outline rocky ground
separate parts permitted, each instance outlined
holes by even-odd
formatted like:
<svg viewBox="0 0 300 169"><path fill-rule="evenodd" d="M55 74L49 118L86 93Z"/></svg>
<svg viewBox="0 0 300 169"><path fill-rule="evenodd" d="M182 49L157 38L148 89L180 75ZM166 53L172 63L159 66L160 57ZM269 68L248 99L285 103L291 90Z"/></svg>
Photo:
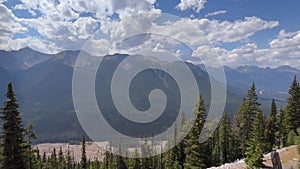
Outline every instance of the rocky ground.
<svg viewBox="0 0 300 169"><path fill-rule="evenodd" d="M290 169L292 168L297 169L298 165L300 164L299 159L300 161L300 156L297 150L297 147L295 146L291 146L289 147L277 150L278 154L279 152L280 157L283 167L283 169ZM245 160L239 160L233 163L224 164L224 165L217 167L212 167L209 169L247 169L247 167L244 161ZM271 167L272 167L271 157L271 153L267 153L269 154L264 155L265 165Z"/></svg>

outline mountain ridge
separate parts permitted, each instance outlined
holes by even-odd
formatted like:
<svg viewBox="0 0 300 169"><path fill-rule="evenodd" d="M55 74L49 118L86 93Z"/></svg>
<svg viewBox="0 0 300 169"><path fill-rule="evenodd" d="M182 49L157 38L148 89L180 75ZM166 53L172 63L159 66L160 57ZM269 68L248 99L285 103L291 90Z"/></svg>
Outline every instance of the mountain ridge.
<svg viewBox="0 0 300 169"><path fill-rule="evenodd" d="M17 52L10 53L5 57L3 51L0 51L0 78L1 96L3 96L6 83L11 80L15 87L17 98L19 99L20 111L23 112L25 123L31 122L36 125L36 131L39 137L38 142L56 142L70 140L80 140L82 135L83 131L77 119L72 100L72 78L74 65L80 51L66 51L53 55L46 55L34 52L29 52L32 50L28 48ZM227 94L227 101L225 111L229 113L232 118L243 98L246 94L252 82L257 82L257 92L260 100L263 104L264 113L269 113L269 107L272 98L276 98L276 100L280 105L284 105L287 91L293 78L293 72L299 73L298 69L294 69L287 66L283 66L276 69L264 69L252 67L250 72L239 71L226 66L224 67L228 85ZM201 65L195 65L191 63L187 63L194 75L200 85L199 89L205 96L207 106L209 106L208 102L209 98L210 88L208 75ZM107 65L106 71L112 71L109 65L113 65L121 61L118 53L104 59ZM148 72L150 79L164 80L163 76L157 72ZM145 96L139 94L134 96L139 100ZM26 60L19 59L24 54L26 54ZM137 85L135 90L142 91L142 88ZM137 81L140 84L148 79ZM32 60L32 63L24 64L21 62L28 62ZM281 84L277 84L272 87L272 83L280 83ZM5 97L0 97L2 102ZM8 62L4 62L7 58ZM45 57L41 59L38 57ZM279 74L279 77L275 77ZM58 135L57 131L60 131Z"/></svg>

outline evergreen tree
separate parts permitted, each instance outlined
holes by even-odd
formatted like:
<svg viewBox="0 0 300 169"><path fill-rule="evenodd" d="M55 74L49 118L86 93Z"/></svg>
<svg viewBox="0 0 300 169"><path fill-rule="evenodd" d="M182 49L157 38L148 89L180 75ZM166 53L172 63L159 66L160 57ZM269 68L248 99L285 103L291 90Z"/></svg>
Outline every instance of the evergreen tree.
<svg viewBox="0 0 300 169"><path fill-rule="evenodd" d="M34 151L37 151L33 149L32 149L31 145L32 141L32 139L37 139L37 137L34 132L33 129L33 124L31 123L29 123L28 127L25 129L24 134L26 138L27 142L23 145L26 147L27 147L27 151L25 153L27 165L26 165L28 169L30 169L34 168L34 165L37 165L35 159L35 155Z"/></svg>
<svg viewBox="0 0 300 169"><path fill-rule="evenodd" d="M52 168L57 169L58 168L58 164L57 157L56 148L54 148L52 153L51 156L50 163L52 167Z"/></svg>
<svg viewBox="0 0 300 169"><path fill-rule="evenodd" d="M179 164L181 169L185 168L184 167L184 165L186 157L185 150L185 146L186 138L183 138L178 145L180 155L179 156ZM186 124L185 113L183 112L181 117L180 126L180 133L181 137L179 138L183 137L183 133L185 133L185 128Z"/></svg>
<svg viewBox="0 0 300 169"><path fill-rule="evenodd" d="M197 108L194 112L195 118L195 122L189 133L187 137L186 144L185 152L186 156L186 161L184 165L184 168L189 169L200 169L208 167L206 165L209 160L207 158L206 153L204 146L199 143L199 139L200 133L204 124L206 117L204 104L204 100L200 96L199 102L197 106Z"/></svg>
<svg viewBox="0 0 300 169"><path fill-rule="evenodd" d="M81 158L81 168L83 169L87 169L87 164L86 149L86 143L84 135L82 139L82 143Z"/></svg>
<svg viewBox="0 0 300 169"><path fill-rule="evenodd" d="M58 160L59 166L60 168L64 168L64 161L65 163L64 158L63 152L61 147L60 147L58 156Z"/></svg>
<svg viewBox="0 0 300 169"><path fill-rule="evenodd" d="M135 149L133 161L132 159L132 165L131 163L130 169L140 169L141 167L141 158L140 160L139 155L137 149Z"/></svg>
<svg viewBox="0 0 300 169"><path fill-rule="evenodd" d="M174 147L170 150L170 163L171 163L170 165L172 169L180 169L180 162L179 164L180 156L180 151L178 145L176 144L177 142L177 124L175 121L174 129L173 138L170 144Z"/></svg>
<svg viewBox="0 0 300 169"><path fill-rule="evenodd" d="M247 165L251 168L255 168L255 167L259 168L264 166L263 163L263 129L264 129L263 125L264 121L263 115L262 113L258 113L257 112L256 117L252 125L252 131L250 136L250 140L248 143L246 151L246 156L245 161Z"/></svg>
<svg viewBox="0 0 300 169"><path fill-rule="evenodd" d="M297 128L300 127L300 89L298 81L297 83L296 75L290 87L289 92L290 97L289 97L287 101L287 105L285 108L284 119L283 123L285 132L285 138L286 138L288 133L292 130L298 135L300 134L300 133L297 133Z"/></svg>
<svg viewBox="0 0 300 169"><path fill-rule="evenodd" d="M248 140L250 139L250 135L253 122L257 113L261 113L262 112L260 108L259 109L260 104L258 101L257 97L255 84L253 83L244 100L242 105L239 108L236 116L235 117L235 128L236 136L237 136L239 140L241 156L244 158Z"/></svg>
<svg viewBox="0 0 300 169"><path fill-rule="evenodd" d="M276 124L277 118L276 120L277 114L277 109L276 104L274 98L272 101L271 108L271 112L269 118L268 117L265 133L265 137L266 147L265 151L268 152L270 152L274 146L275 145L276 137L276 131L278 131Z"/></svg>
<svg viewBox="0 0 300 169"><path fill-rule="evenodd" d="M230 141L232 136L231 135L232 131L231 130L231 125L230 120L226 112L223 115L221 120L219 129L220 149L221 163L223 164L229 162L230 156Z"/></svg>
<svg viewBox="0 0 300 169"><path fill-rule="evenodd" d="M152 162L151 157L149 157L151 154L151 146L152 146L149 142L149 141L145 139L142 144L141 150L142 156L142 168L145 169L150 169L152 166Z"/></svg>
<svg viewBox="0 0 300 169"><path fill-rule="evenodd" d="M217 126L217 127L212 136L209 140L210 141L208 141L211 148L210 147L211 151L211 165L213 166L217 166L221 164L221 148L220 131L220 126Z"/></svg>
<svg viewBox="0 0 300 169"><path fill-rule="evenodd" d="M24 129L22 125L22 119L19 111L18 110L19 105L17 104L17 100L13 90L12 83L9 83L7 89L6 96L8 100L4 101L4 106L1 110L2 127L1 140L1 146L2 150L1 153L2 157L1 164L1 168L6 169L24 169L26 165L25 164L26 158L25 160L24 154L27 149L24 145L25 141L24 140Z"/></svg>
<svg viewBox="0 0 300 169"><path fill-rule="evenodd" d="M66 169L72 169L73 167L73 163L70 150L69 151L69 146L68 148L66 158Z"/></svg>
<svg viewBox="0 0 300 169"><path fill-rule="evenodd" d="M288 135L287 140L287 146L295 145L295 141L297 136L295 132L292 130L291 130Z"/></svg>
<svg viewBox="0 0 300 169"><path fill-rule="evenodd" d="M281 108L281 110L279 110L277 115L276 118L276 127L277 131L275 133L275 143L278 148L280 148L285 144L284 133L284 128L282 123L283 123L284 116L284 112Z"/></svg>

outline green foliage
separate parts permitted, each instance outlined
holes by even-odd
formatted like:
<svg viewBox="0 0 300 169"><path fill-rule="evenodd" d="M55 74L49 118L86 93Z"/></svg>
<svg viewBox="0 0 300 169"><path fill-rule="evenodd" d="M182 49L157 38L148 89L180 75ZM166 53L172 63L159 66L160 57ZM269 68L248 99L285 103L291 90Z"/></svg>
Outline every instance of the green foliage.
<svg viewBox="0 0 300 169"><path fill-rule="evenodd" d="M81 168L83 169L87 169L87 164L86 149L86 144L85 137L83 136L82 140L82 144L81 159Z"/></svg>
<svg viewBox="0 0 300 169"><path fill-rule="evenodd" d="M299 155L300 153L300 136L296 136L295 141L295 143L297 144L297 148ZM300 128L299 129L298 127L297 132L300 133Z"/></svg>
<svg viewBox="0 0 300 169"><path fill-rule="evenodd" d="M275 144L276 140L276 131L278 131L278 129L276 124L277 118L276 120L277 114L277 109L276 104L274 98L272 101L271 108L271 112L269 118L268 117L265 131L265 139L266 145L265 152L271 152Z"/></svg>
<svg viewBox="0 0 300 169"><path fill-rule="evenodd" d="M104 156L103 162L96 159L87 159L86 150L86 141L83 136L82 143L81 159L80 162L76 162L72 153L69 149L64 153L61 147L58 152L54 148L50 156L44 152L40 152L38 148L34 149L31 146L32 140L36 138L33 129L33 125L29 124L27 128L22 128L22 120L18 108L11 83L8 85L7 96L8 100L4 102L4 107L1 111L2 115L2 125L0 157L3 169L128 169L157 169L200 169L235 161L236 159L246 156L245 161L250 168L258 168L263 167L263 153L270 151L273 148L284 146L297 144L299 153L300 153L300 128L295 129L296 125L299 125L296 118L300 113L297 101L292 99L299 99L298 95L299 85L295 78L290 90L290 96L287 107L283 110L277 110L274 98L272 102L270 117L266 118L260 109L260 104L257 100L257 96L255 90L255 84L253 83L237 113L232 125L227 113L224 113L216 130L205 143L200 143L198 139L206 119L206 112L204 102L201 96L194 112L195 124L185 120L184 112L180 122L176 122L173 133L169 138L167 146L174 147L167 152L153 157L148 157L152 153L157 153L157 147L154 149L154 141L149 139L143 139L142 144L142 148L138 151L136 148L134 158L126 158L112 154L113 149L110 145ZM187 136L177 144L177 140L182 137L188 125L192 127ZM12 150L11 146L16 146L19 150ZM120 142L118 151L122 151ZM161 143L161 152L163 149ZM298 114L294 114L297 110Z"/></svg>
<svg viewBox="0 0 300 169"><path fill-rule="evenodd" d="M4 102L4 106L1 110L2 127L1 140L1 146L2 150L1 153L2 157L1 164L1 168L6 169L25 169L26 164L26 160L25 153L27 149L25 142L23 133L25 129L24 129L22 125L22 121L20 113L18 109L17 99L16 98L12 87L12 83L8 83L6 96L8 100Z"/></svg>
<svg viewBox="0 0 300 169"><path fill-rule="evenodd" d="M287 146L295 145L296 137L297 136L295 132L292 130L288 133L287 144Z"/></svg>
<svg viewBox="0 0 300 169"><path fill-rule="evenodd" d="M234 159L231 158L232 151L235 151L230 143L232 139L233 141L231 126L230 120L227 113L225 112L222 117L220 124L219 131L219 138L220 156L220 160L222 164L229 162Z"/></svg>
<svg viewBox="0 0 300 169"><path fill-rule="evenodd" d="M251 136L250 140L248 143L246 151L246 156L245 161L247 165L251 168L257 167L258 168L263 166L263 139L262 135L263 127L263 117L262 113L257 113L257 114L252 126L252 131L250 136Z"/></svg>
<svg viewBox="0 0 300 169"><path fill-rule="evenodd" d="M284 144L285 140L284 135L284 129L283 124L282 126L284 116L284 112L283 110L279 110L278 114L276 116L276 122L275 124L277 131L275 131L275 144L277 148L281 148Z"/></svg>
<svg viewBox="0 0 300 169"><path fill-rule="evenodd" d="M255 84L253 83L246 96L242 104L239 108L234 120L235 124L234 123L236 135L239 141L241 156L244 158L248 140L250 140L250 135L252 128L252 124L255 119L255 115L258 113L262 113L261 109L260 108L260 104L258 101L257 97Z"/></svg>
<svg viewBox="0 0 300 169"><path fill-rule="evenodd" d="M199 136L204 123L206 118L206 116L204 104L204 100L200 97L197 107L194 112L195 118L196 116L195 122L189 133L187 137L186 144L185 152L186 156L186 160L184 166L184 168L189 169L196 169L207 168L206 164L208 163L207 154L208 152L205 146L205 145L199 143Z"/></svg>
<svg viewBox="0 0 300 169"><path fill-rule="evenodd" d="M290 97L289 97L287 101L287 105L285 108L284 112L284 117L283 124L285 132L285 137L287 137L287 136L290 132L292 130L297 133L297 129L300 125L300 87L298 81L297 83L296 75L290 87L289 92Z"/></svg>

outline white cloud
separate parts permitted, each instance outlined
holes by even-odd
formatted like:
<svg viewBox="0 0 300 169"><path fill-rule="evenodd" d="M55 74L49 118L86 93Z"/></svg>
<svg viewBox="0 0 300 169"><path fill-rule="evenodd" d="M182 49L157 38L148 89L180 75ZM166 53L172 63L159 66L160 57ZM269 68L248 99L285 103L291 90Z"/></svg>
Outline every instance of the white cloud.
<svg viewBox="0 0 300 169"><path fill-rule="evenodd" d="M225 10L218 10L220 11L216 11L211 13L206 14L205 17L215 16L218 15L227 13L227 11Z"/></svg>
<svg viewBox="0 0 300 169"><path fill-rule="evenodd" d="M255 17L247 17L243 20L237 20L233 22L227 21L210 20L206 18L195 19L187 18L183 18L173 22L164 25L160 25L154 26L155 30L164 34L180 40L181 41L193 46L199 46L205 44L211 43L215 44L232 42L247 41L249 37L260 31L273 28L279 25L279 21L268 21Z"/></svg>
<svg viewBox="0 0 300 169"><path fill-rule="evenodd" d="M5 33L11 37L16 33L23 33L27 31L27 27L37 31L42 36L40 37L43 41L56 45L57 49L66 50L70 49L77 50L81 48L84 43L94 32L100 23L110 22L109 18L112 14L117 13L123 18L128 15L145 11L156 11L153 5L156 0L127 0L123 1L111 0L93 0L89 1L81 0L61 0L57 1L41 0L20 0L21 4L15 5L14 10L26 10L32 14L36 18L18 18L2 4L0 8L1 12L1 23L9 23L5 26L1 26L1 34ZM80 13L91 13L93 17L80 17ZM23 40L19 39L15 41L26 41L25 37ZM4 49L4 45L1 44L0 48ZM49 49L49 54L53 51ZM37 16L37 13L42 15ZM10 19L10 22L6 21ZM33 35L27 34L29 36Z"/></svg>
<svg viewBox="0 0 300 169"><path fill-rule="evenodd" d="M220 21L216 20L202 19L194 20L194 22L198 27L201 30L205 33L210 41L214 43L221 42L235 42L243 40L247 40L250 36L254 35L256 32L261 31L267 29L273 28L279 25L279 21L267 21L257 17L245 17L245 19L243 20L237 20L233 22L227 21Z"/></svg>
<svg viewBox="0 0 300 169"><path fill-rule="evenodd" d="M288 65L300 68L299 67L300 65L300 31L296 32L286 32L282 29L276 39L271 40L269 44L270 48L259 48L255 43L249 43L237 48L230 50L223 49L218 47L205 46L201 46L196 49L193 56L200 56L201 59L209 61L212 57L216 57L215 52L219 55L220 60L226 65L232 66L234 67L242 65L255 65L265 67L277 67L283 65ZM214 64L212 61L210 64Z"/></svg>
<svg viewBox="0 0 300 169"><path fill-rule="evenodd" d="M28 31L28 29L21 24L21 23L17 21L17 19L14 15L11 10L10 10L5 6L2 4L0 4L0 23L2 23L0 29L0 34L1 38L3 36L11 37L15 34L13 33L24 33Z"/></svg>
<svg viewBox="0 0 300 169"><path fill-rule="evenodd" d="M189 9L192 9L198 13L203 9L205 4L208 1L206 0L180 0L180 3L175 7L178 9L182 11Z"/></svg>
<svg viewBox="0 0 300 169"><path fill-rule="evenodd" d="M107 0L93 0L89 1L81 0L61 0L57 1L39 0L21 0L22 4L17 5L13 8L21 10L28 10L32 15L36 15L36 18L19 18L14 15L12 11L2 4L0 4L0 22L3 23L0 28L0 49L5 50L16 50L28 46L39 51L47 53L55 53L64 50L77 50L82 48L88 38L92 36L101 23L101 31L112 40L100 39L93 39L85 49L93 54L98 54L105 53L107 48L111 45L111 41L116 42L123 39L140 33L151 32L159 32L162 36L170 37L162 40L153 38L147 39L140 44L127 50L137 51L146 47L150 47L158 51L165 50L172 52L175 56L186 55L185 51L175 47L178 44L172 44L176 39L194 48L194 56L199 55L204 59L209 61L211 57L215 57L217 53L225 64L231 66L236 66L245 64L265 66L279 66L285 64L299 67L300 63L300 31L292 32L280 31L277 37L269 42L269 47L264 49L259 48L255 43L249 43L231 50L222 49L219 45L224 43L237 42L247 42L249 38L257 32L273 28L279 25L279 21L269 21L256 17L245 17L244 19L233 21L222 21L203 18L179 18L175 19L171 17L171 21L161 24L154 22L158 17L162 16L161 11L154 8L155 0L133 0L129 1ZM181 10L194 9L197 13L203 8L206 1L182 0L177 8ZM112 20L108 17L115 13L119 14L120 20ZM32 35L28 34L29 29L36 30L41 36ZM27 34L26 38L15 38L16 33ZM206 15L209 16L225 13L227 11L217 11ZM80 17L81 12L88 12L94 15L85 17ZM175 39L173 42L168 39ZM214 46L209 45L210 41ZM40 12L42 16L37 16Z"/></svg>
<svg viewBox="0 0 300 169"><path fill-rule="evenodd" d="M135 15L131 15L122 17L120 21L115 21L103 23L102 27L101 25L101 30L106 34L110 35L110 38L114 41L119 41L127 37L147 32L152 28L154 20L162 14L159 12L151 12L149 13L140 13Z"/></svg>

